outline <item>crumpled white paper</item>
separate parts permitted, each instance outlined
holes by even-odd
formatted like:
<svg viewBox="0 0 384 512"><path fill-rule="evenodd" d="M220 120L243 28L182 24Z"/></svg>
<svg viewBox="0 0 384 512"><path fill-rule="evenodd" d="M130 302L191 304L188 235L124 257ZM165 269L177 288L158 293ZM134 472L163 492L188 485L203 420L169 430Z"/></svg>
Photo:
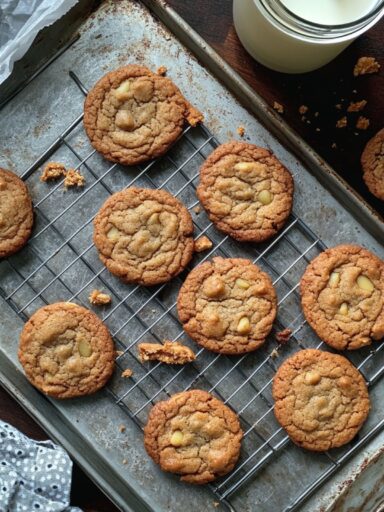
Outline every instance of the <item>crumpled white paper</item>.
<svg viewBox="0 0 384 512"><path fill-rule="evenodd" d="M66 13L76 4L78 0L0 0L0 85L11 73L13 68L14 62L20 59L28 50L39 31L43 28L50 25Z"/></svg>

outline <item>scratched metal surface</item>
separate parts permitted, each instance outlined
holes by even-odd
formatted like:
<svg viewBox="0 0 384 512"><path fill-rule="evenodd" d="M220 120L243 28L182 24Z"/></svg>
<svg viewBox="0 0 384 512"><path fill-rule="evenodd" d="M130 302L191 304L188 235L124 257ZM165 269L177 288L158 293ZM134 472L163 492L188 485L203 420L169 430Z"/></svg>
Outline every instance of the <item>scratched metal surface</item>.
<svg viewBox="0 0 384 512"><path fill-rule="evenodd" d="M360 243L383 258L383 248L305 169L301 163L290 153L251 115L234 98L175 38L169 31L158 23L139 2L126 0L118 3L107 2L83 24L80 39L1 111L0 138L0 166L11 169L21 175L52 142L82 111L83 96L67 73L73 70L87 87L91 87L101 75L121 65L133 62L142 63L153 69L165 64L170 75L190 101L205 113L205 123L221 142L237 137L236 129L240 124L246 127L246 140L270 148L293 173L295 181L295 211L327 245L345 242ZM177 478L163 473L149 460L142 446L140 430L111 399L106 392L93 397L67 402L46 401L46 415L53 406L74 430L73 434L84 440L82 457L90 450L100 455L110 469L131 485L152 510L182 511L186 505L192 510L218 510L214 505L215 498L209 489L190 487L179 483ZM284 481L284 498L291 492L290 480L286 476L289 467L293 482L300 478L303 489L315 470L325 466L325 459L289 445L282 453L229 500L238 511L257 510L269 512L282 509L281 481ZM319 510L337 497L339 487L365 461L373 457L384 438L381 434L351 463L302 509L309 511ZM20 370L16 355L18 334L24 323L4 301L0 299L0 347L3 357ZM105 189L96 186L57 226L65 236L71 232L74 215L87 217L99 208L107 195ZM54 217L57 210L76 198L77 192L58 190L45 205L47 216ZM71 135L70 143L84 157L92 150L80 125ZM40 183L38 170L27 181L35 204L47 193L46 185ZM384 383L378 382L371 394L373 409L366 430L373 424L379 412ZM107 178L111 190L118 190L127 183L131 171L120 169ZM57 242L55 236L32 242L34 250L44 255L55 250ZM31 255L28 248L14 258L23 273L31 272ZM0 265L0 282L10 290L17 283L7 268ZM53 158L74 166L77 162L66 148L61 148ZM91 164L97 175L101 175L109 165L100 157L94 154ZM86 283L87 276L82 274L81 267L74 267L68 276L69 280L79 280L79 286ZM54 259L53 270L59 273L70 255L64 252ZM301 342L313 345L315 337L307 327L300 331ZM68 299L60 288L51 290L50 300ZM35 277L36 288L41 287L46 278L43 268ZM22 311L28 316L41 304L36 299ZM85 230L83 239L79 240L79 250L90 240L91 230ZM294 348L289 348L277 359L279 364ZM111 328L119 326L122 318L111 319ZM351 355L357 365L365 353ZM118 431L119 424L126 424L127 430L123 434ZM84 169L89 184L94 178ZM97 257L92 253L91 262L97 266ZM125 285L113 283L122 293ZM254 364L261 356L257 352L252 359ZM22 289L19 293L30 293L33 299L32 291ZM28 304L28 297L20 297L24 304ZM25 379L20 372L18 379ZM43 229L43 223L35 229ZM125 458L129 464L121 464ZM135 335L130 331L126 337Z"/></svg>

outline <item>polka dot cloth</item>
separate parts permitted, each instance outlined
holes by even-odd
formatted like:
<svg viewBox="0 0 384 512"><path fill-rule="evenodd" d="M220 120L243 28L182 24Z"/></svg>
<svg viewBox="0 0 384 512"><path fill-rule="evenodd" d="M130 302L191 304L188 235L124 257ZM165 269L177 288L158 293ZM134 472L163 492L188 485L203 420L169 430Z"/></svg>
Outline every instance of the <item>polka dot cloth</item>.
<svg viewBox="0 0 384 512"><path fill-rule="evenodd" d="M0 511L13 512L81 512L79 508L69 507L72 467L72 463L65 451L60 447L49 441L39 442L31 440L8 424L0 421Z"/></svg>

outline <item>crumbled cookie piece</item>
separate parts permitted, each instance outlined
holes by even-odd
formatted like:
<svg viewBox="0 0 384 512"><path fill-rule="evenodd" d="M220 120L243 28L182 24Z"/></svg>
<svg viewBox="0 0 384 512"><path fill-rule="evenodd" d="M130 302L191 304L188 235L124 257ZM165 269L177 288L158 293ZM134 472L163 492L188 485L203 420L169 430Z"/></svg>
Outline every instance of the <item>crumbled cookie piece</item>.
<svg viewBox="0 0 384 512"><path fill-rule="evenodd" d="M220 504L219 502L215 501L214 500L213 505L216 509Z"/></svg>
<svg viewBox="0 0 384 512"><path fill-rule="evenodd" d="M239 126L237 129L237 134L238 132L239 136L243 137L245 134L245 128L243 126Z"/></svg>
<svg viewBox="0 0 384 512"><path fill-rule="evenodd" d="M376 73L380 70L380 65L374 57L360 57L357 62L354 68L353 73L355 77L362 75Z"/></svg>
<svg viewBox="0 0 384 512"><path fill-rule="evenodd" d="M194 251L199 253L212 248L213 244L212 242L207 236L203 235L194 242Z"/></svg>
<svg viewBox="0 0 384 512"><path fill-rule="evenodd" d="M335 107L337 110L341 110L342 109L342 105L339 103L335 105Z"/></svg>
<svg viewBox="0 0 384 512"><path fill-rule="evenodd" d="M337 147L337 145L334 141L331 145L332 150L333 149L336 149Z"/></svg>
<svg viewBox="0 0 384 512"><path fill-rule="evenodd" d="M359 116L359 117L356 123L356 128L360 130L366 130L369 126L370 122L369 119L363 116Z"/></svg>
<svg viewBox="0 0 384 512"><path fill-rule="evenodd" d="M277 111L279 114L283 114L284 113L284 109L283 105L279 103L276 101L274 101L273 105L273 109Z"/></svg>
<svg viewBox="0 0 384 512"><path fill-rule="evenodd" d="M127 459L123 459L122 464L125 465L129 462L128 461Z"/></svg>
<svg viewBox="0 0 384 512"><path fill-rule="evenodd" d="M133 373L134 372L130 369L128 368L124 370L121 375L124 378L128 378L132 377Z"/></svg>
<svg viewBox="0 0 384 512"><path fill-rule="evenodd" d="M116 357L119 357L124 354L124 351L121 350L117 350L115 351Z"/></svg>
<svg viewBox="0 0 384 512"><path fill-rule="evenodd" d="M286 344L289 340L292 334L292 330L288 328L285 328L285 329L277 333L276 334L276 340L281 344Z"/></svg>
<svg viewBox="0 0 384 512"><path fill-rule="evenodd" d="M111 302L111 296L96 289L94 290L93 290L89 296L89 302L94 305L98 305L98 306L110 304Z"/></svg>
<svg viewBox="0 0 384 512"><path fill-rule="evenodd" d="M64 185L66 188L71 187L80 187L84 186L85 182L86 181L84 176L80 174L80 172L74 169L69 169L66 174L65 177L64 181Z"/></svg>
<svg viewBox="0 0 384 512"><path fill-rule="evenodd" d="M66 167L62 164L58 162L49 162L45 167L41 175L40 176L40 181L45 182L49 181L56 180L66 175Z"/></svg>
<svg viewBox="0 0 384 512"><path fill-rule="evenodd" d="M201 211L201 207L200 205L196 205L193 209L194 213L198 215Z"/></svg>
<svg viewBox="0 0 384 512"><path fill-rule="evenodd" d="M315 117L318 117L319 116L319 112L317 110L314 114Z"/></svg>
<svg viewBox="0 0 384 512"><path fill-rule="evenodd" d="M188 113L186 119L189 124L193 127L194 127L203 122L204 121L204 117L202 113L198 110L192 106L190 104Z"/></svg>
<svg viewBox="0 0 384 512"><path fill-rule="evenodd" d="M126 426L122 424L120 425L119 426L119 430L122 434L123 433L126 431Z"/></svg>
<svg viewBox="0 0 384 512"><path fill-rule="evenodd" d="M316 132L320 132L321 130L318 126L315 130Z"/></svg>
<svg viewBox="0 0 384 512"><path fill-rule="evenodd" d="M336 122L336 128L345 128L347 125L347 117L345 116L341 118Z"/></svg>
<svg viewBox="0 0 384 512"><path fill-rule="evenodd" d="M166 75L167 71L168 71L166 66L163 65L161 66L157 69L157 74L161 76L162 76Z"/></svg>
<svg viewBox="0 0 384 512"><path fill-rule="evenodd" d="M139 356L141 361L159 361L168 364L185 364L195 360L196 357L194 352L188 347L177 342L165 341L164 345L152 343L142 343L138 345Z"/></svg>
<svg viewBox="0 0 384 512"><path fill-rule="evenodd" d="M375 195L379 199L384 200L384 127L367 143L361 157L361 161L363 172L363 178L371 193Z"/></svg>
<svg viewBox="0 0 384 512"><path fill-rule="evenodd" d="M362 100L360 101L354 102L350 102L350 104L347 109L347 112L358 112L364 109L367 104L367 102L366 100Z"/></svg>
<svg viewBox="0 0 384 512"><path fill-rule="evenodd" d="M270 355L271 358L273 359L277 358L279 354L277 349L275 349L277 348L273 349Z"/></svg>
<svg viewBox="0 0 384 512"><path fill-rule="evenodd" d="M301 115L302 115L308 112L309 109L308 108L306 105L301 105L298 110Z"/></svg>

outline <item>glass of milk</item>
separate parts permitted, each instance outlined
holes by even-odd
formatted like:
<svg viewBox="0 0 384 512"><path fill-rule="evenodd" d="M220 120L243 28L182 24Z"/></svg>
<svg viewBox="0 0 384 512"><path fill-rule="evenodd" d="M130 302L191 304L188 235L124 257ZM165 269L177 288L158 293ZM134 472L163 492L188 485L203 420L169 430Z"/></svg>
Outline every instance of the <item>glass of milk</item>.
<svg viewBox="0 0 384 512"><path fill-rule="evenodd" d="M384 0L234 0L233 8L235 28L244 48L259 62L272 69L283 72L292 73L306 72L319 68L333 59L355 39L374 25L384 14Z"/></svg>

